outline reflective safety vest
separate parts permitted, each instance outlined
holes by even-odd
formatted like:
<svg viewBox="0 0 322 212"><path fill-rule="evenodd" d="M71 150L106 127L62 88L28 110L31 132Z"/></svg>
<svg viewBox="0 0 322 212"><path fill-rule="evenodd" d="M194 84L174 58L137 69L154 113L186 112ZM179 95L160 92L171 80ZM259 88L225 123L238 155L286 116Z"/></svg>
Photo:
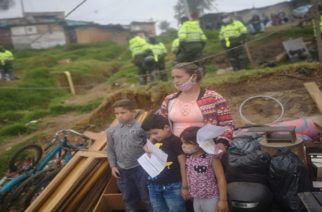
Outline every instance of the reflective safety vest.
<svg viewBox="0 0 322 212"><path fill-rule="evenodd" d="M314 36L316 36L315 22L316 21L312 20L313 24ZM322 32L322 16L320 16L320 32Z"/></svg>
<svg viewBox="0 0 322 212"><path fill-rule="evenodd" d="M198 21L187 21L183 23L183 25L179 28L178 33L178 37L180 41L206 41L207 39L204 33L201 29Z"/></svg>
<svg viewBox="0 0 322 212"><path fill-rule="evenodd" d="M220 40L225 40L226 47L230 47L230 39L233 38L237 38L243 34L243 33L247 33L247 29L242 22L241 22L237 20L233 20L233 22L232 23L227 25L223 25L220 30L219 37Z"/></svg>
<svg viewBox="0 0 322 212"><path fill-rule="evenodd" d="M149 44L149 47L152 51L153 52L155 61L158 62L158 60L159 56L163 55L167 53L167 51L163 43L159 42L161 43L155 44Z"/></svg>
<svg viewBox="0 0 322 212"><path fill-rule="evenodd" d="M145 39L144 39L139 36L137 36L133 38L129 41L129 47L132 54L132 57L136 56L135 55L144 53L145 51L149 49L149 46Z"/></svg>
<svg viewBox="0 0 322 212"><path fill-rule="evenodd" d="M0 52L0 61L1 65L5 65L5 61L10 61L14 60L14 57L12 53L10 52L12 51L6 50L4 52Z"/></svg>
<svg viewBox="0 0 322 212"><path fill-rule="evenodd" d="M171 51L175 54L177 54L179 47L179 38L175 38L177 39L173 40L171 48Z"/></svg>

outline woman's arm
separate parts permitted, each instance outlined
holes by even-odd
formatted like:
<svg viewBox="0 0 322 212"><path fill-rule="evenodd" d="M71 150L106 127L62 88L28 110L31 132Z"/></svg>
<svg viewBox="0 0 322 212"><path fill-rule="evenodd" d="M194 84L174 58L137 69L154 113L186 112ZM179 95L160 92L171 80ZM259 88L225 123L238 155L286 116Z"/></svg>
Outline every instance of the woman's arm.
<svg viewBox="0 0 322 212"><path fill-rule="evenodd" d="M181 154L177 156L177 158L179 163L181 176L182 181L181 194L183 199L186 200L190 198L189 195L189 191L186 172L185 166L186 160L186 156L185 154Z"/></svg>
<svg viewBox="0 0 322 212"><path fill-rule="evenodd" d="M212 162L212 166L216 177L219 190L219 200L217 204L217 212L227 212L229 211L228 207L227 196L227 185L225 177L223 168L220 160L216 158L213 158Z"/></svg>

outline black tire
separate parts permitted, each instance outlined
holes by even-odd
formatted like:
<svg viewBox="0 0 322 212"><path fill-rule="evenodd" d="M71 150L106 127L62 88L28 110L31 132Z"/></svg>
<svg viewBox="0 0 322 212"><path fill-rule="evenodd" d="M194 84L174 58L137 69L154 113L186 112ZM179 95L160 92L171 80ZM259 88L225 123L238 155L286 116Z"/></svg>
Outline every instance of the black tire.
<svg viewBox="0 0 322 212"><path fill-rule="evenodd" d="M63 167L57 167L56 169L52 170L48 170L45 174L42 179L35 184L30 187L29 188L22 199L19 209L19 211L24 211L32 202L32 201L36 199L39 195L51 181L58 173L62 168Z"/></svg>
<svg viewBox="0 0 322 212"><path fill-rule="evenodd" d="M54 169L50 168L51 169L45 169L33 175L32 175L22 183L13 189L6 195L4 199L3 204L7 210L22 211L28 207L34 195L37 190L36 188L41 188L39 187L45 188L43 186L45 182L49 183L49 177L53 178L61 169L62 168L58 167Z"/></svg>
<svg viewBox="0 0 322 212"><path fill-rule="evenodd" d="M13 206L19 205L18 204L20 200L29 189L29 187L30 187L38 182L43 178L44 178L46 174L49 170L43 170L31 176L30 176L25 180L19 184L16 185L4 196L2 204L2 208L7 210L1 210L1 212L4 211L8 210Z"/></svg>
<svg viewBox="0 0 322 212"><path fill-rule="evenodd" d="M38 145L33 144L29 144L20 148L16 151L14 153L9 160L8 165L9 166L8 169L12 172L20 171L27 167L28 166L33 166L38 163L38 162L41 158L43 153L42 148Z"/></svg>

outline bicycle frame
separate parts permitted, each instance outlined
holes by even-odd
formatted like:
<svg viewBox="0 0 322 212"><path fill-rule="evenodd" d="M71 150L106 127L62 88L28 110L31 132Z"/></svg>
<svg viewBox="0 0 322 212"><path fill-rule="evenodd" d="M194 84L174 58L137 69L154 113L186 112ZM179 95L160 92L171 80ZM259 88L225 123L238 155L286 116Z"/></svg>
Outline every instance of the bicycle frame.
<svg viewBox="0 0 322 212"><path fill-rule="evenodd" d="M3 196L7 193L16 185L20 183L33 174L34 174L42 170L48 163L52 158L54 158L57 153L61 151L63 147L67 147L67 148L71 149L69 145L67 143L67 139L65 135L63 139L51 150L40 160L36 166L28 168L27 170L24 170L24 173L14 178L4 185L0 190L0 200L2 200ZM71 158L70 153L64 157L67 163Z"/></svg>

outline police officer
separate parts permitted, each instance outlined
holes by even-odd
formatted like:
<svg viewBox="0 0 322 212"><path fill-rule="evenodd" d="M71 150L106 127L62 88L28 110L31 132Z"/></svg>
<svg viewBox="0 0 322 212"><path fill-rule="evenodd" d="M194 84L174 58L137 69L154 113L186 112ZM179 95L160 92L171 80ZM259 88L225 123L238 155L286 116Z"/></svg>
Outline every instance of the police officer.
<svg viewBox="0 0 322 212"><path fill-rule="evenodd" d="M247 29L242 22L233 19L231 15L224 15L222 21L222 25L220 30L219 39L220 39L222 44L227 51L226 51L234 71L236 71L247 68L248 61L243 48L243 43L246 37Z"/></svg>
<svg viewBox="0 0 322 212"><path fill-rule="evenodd" d="M314 36L316 36L316 31L315 24L314 20L312 20L313 26ZM322 32L322 15L320 15L320 32ZM322 35L322 34L321 33L321 35Z"/></svg>
<svg viewBox="0 0 322 212"><path fill-rule="evenodd" d="M12 65L12 63L14 59L13 53L12 55L11 51L7 50L2 46L0 46L0 79L12 80L16 80L18 79L13 72Z"/></svg>
<svg viewBox="0 0 322 212"><path fill-rule="evenodd" d="M145 65L148 60L151 60L148 58L152 57L153 60L153 54L150 48L149 49L149 45L145 39L143 33L136 33L135 37L132 38L129 42L129 47L132 54L132 63L133 63L138 67L139 81L140 85L145 85L147 82L148 70L146 65Z"/></svg>
<svg viewBox="0 0 322 212"><path fill-rule="evenodd" d="M175 38L177 39L173 40L171 48L171 52L176 56L178 55L179 51L179 38Z"/></svg>
<svg viewBox="0 0 322 212"><path fill-rule="evenodd" d="M154 56L155 63L155 67L158 72L159 70L161 80L163 81L167 81L167 74L165 68L165 59L167 52L167 51L163 43L161 42L157 42L155 36L150 36L149 39L149 47L152 51Z"/></svg>
<svg viewBox="0 0 322 212"><path fill-rule="evenodd" d="M178 31L178 35L179 43L178 51L176 59L176 62L192 62L194 61L202 58L202 51L206 43L207 38L202 30L199 25L198 16L197 14L192 14L192 16L193 20L190 20L186 17L181 18L181 22L182 24Z"/></svg>

